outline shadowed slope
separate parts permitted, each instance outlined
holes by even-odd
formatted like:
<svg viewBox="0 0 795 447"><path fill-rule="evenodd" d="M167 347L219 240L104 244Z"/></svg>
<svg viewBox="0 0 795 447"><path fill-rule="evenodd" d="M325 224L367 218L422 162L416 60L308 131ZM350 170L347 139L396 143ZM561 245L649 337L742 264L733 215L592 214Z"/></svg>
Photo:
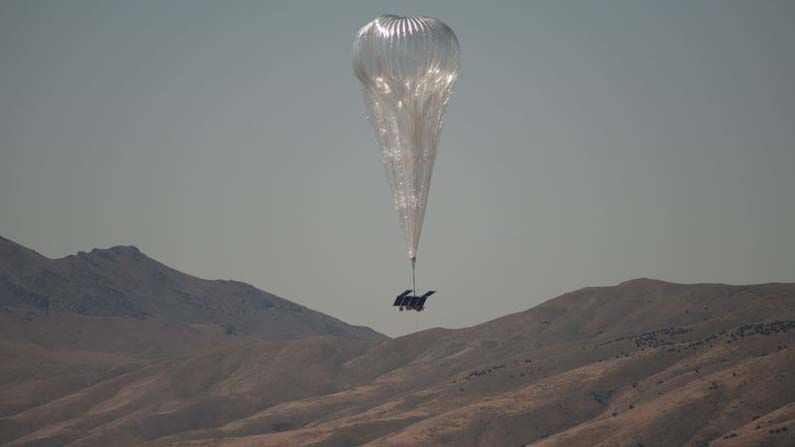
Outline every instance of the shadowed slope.
<svg viewBox="0 0 795 447"><path fill-rule="evenodd" d="M28 311L33 315L66 313L92 317L113 317L131 319L153 318L172 324L216 326L231 335L248 335L268 340L299 338L314 335L337 335L373 340L386 338L366 327L356 327L236 281L204 280L174 270L149 258L133 247L115 247L51 260L0 236L0 307Z"/></svg>

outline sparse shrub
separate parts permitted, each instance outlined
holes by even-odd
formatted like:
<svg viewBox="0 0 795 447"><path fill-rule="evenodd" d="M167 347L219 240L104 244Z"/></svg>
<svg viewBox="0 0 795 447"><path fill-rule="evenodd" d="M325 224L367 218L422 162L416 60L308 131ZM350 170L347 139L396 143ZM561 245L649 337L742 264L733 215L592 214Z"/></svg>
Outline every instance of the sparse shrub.
<svg viewBox="0 0 795 447"><path fill-rule="evenodd" d="M281 422L278 422L270 424L271 431L275 432L279 432L287 430L290 428L290 424L288 423Z"/></svg>

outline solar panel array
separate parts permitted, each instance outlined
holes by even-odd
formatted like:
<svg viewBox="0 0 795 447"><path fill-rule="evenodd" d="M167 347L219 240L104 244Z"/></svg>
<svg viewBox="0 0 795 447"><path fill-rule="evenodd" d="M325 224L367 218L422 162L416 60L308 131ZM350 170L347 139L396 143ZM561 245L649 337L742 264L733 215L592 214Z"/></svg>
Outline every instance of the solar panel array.
<svg viewBox="0 0 795 447"><path fill-rule="evenodd" d="M404 306L403 302L404 300L411 291L412 290L407 290L397 296L393 304L393 306Z"/></svg>
<svg viewBox="0 0 795 447"><path fill-rule="evenodd" d="M410 295L411 290L407 290L397 296L392 306L397 306L413 308L422 308L425 304L428 298L436 292L434 291L427 291L424 295L420 296L414 296Z"/></svg>

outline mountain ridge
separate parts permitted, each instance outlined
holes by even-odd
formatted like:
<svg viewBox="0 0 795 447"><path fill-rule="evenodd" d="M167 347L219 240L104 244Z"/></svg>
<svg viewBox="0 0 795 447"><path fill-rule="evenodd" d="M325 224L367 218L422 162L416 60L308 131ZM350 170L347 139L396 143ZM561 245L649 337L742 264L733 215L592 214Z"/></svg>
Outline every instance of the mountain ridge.
<svg viewBox="0 0 795 447"><path fill-rule="evenodd" d="M141 319L153 316L168 321L217 325L232 333L257 336L269 339L294 338L314 334L336 333L369 339L382 339L386 337L366 327L349 325L336 318L323 314L238 281L201 279L175 270L147 256L133 246L118 246L51 259L0 236L0 305L49 312L68 312L86 316L103 317L117 317Z"/></svg>
<svg viewBox="0 0 795 447"><path fill-rule="evenodd" d="M223 324L235 313L211 300L218 284L189 287L184 278L136 258L135 252L78 255L52 274L78 273L76 284L118 285L123 296L140 297L149 306L180 298L179 293L152 298L142 292L156 293L171 288L143 287L139 282L176 285L199 299L184 304L191 311L197 303L209 306L199 317L164 305L167 319L151 314L141 316L74 313L56 305L50 310L37 308L35 299L23 299L60 280L44 274L35 262L10 274L11 259L25 259L25 250L7 250L0 244L0 425L0 445L89 447L106 445L162 447L307 446L313 447L481 446L508 445L541 447L786 446L795 444L795 282L740 286L720 284L678 284L641 277L612 286L588 287L560 295L530 309L462 329L434 328L395 338L358 336L345 331L323 333L311 324L303 335L277 332L275 338L244 325L233 335ZM75 300L107 313L107 306L79 296ZM253 303L226 293L220 295L247 309ZM90 290L69 286L57 293Z"/></svg>

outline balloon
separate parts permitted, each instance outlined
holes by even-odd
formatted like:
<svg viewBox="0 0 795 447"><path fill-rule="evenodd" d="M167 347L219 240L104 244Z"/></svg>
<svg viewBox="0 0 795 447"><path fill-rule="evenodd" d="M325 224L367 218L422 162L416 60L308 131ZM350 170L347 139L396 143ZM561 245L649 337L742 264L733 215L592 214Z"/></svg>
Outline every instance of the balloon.
<svg viewBox="0 0 795 447"><path fill-rule="evenodd" d="M391 189L401 228L406 240L410 261L415 262L444 113L459 70L459 43L454 33L444 22L428 17L408 17L385 15L377 18L359 30L353 43L353 69L360 83L368 111L368 118L374 128L383 156L383 162Z"/></svg>

